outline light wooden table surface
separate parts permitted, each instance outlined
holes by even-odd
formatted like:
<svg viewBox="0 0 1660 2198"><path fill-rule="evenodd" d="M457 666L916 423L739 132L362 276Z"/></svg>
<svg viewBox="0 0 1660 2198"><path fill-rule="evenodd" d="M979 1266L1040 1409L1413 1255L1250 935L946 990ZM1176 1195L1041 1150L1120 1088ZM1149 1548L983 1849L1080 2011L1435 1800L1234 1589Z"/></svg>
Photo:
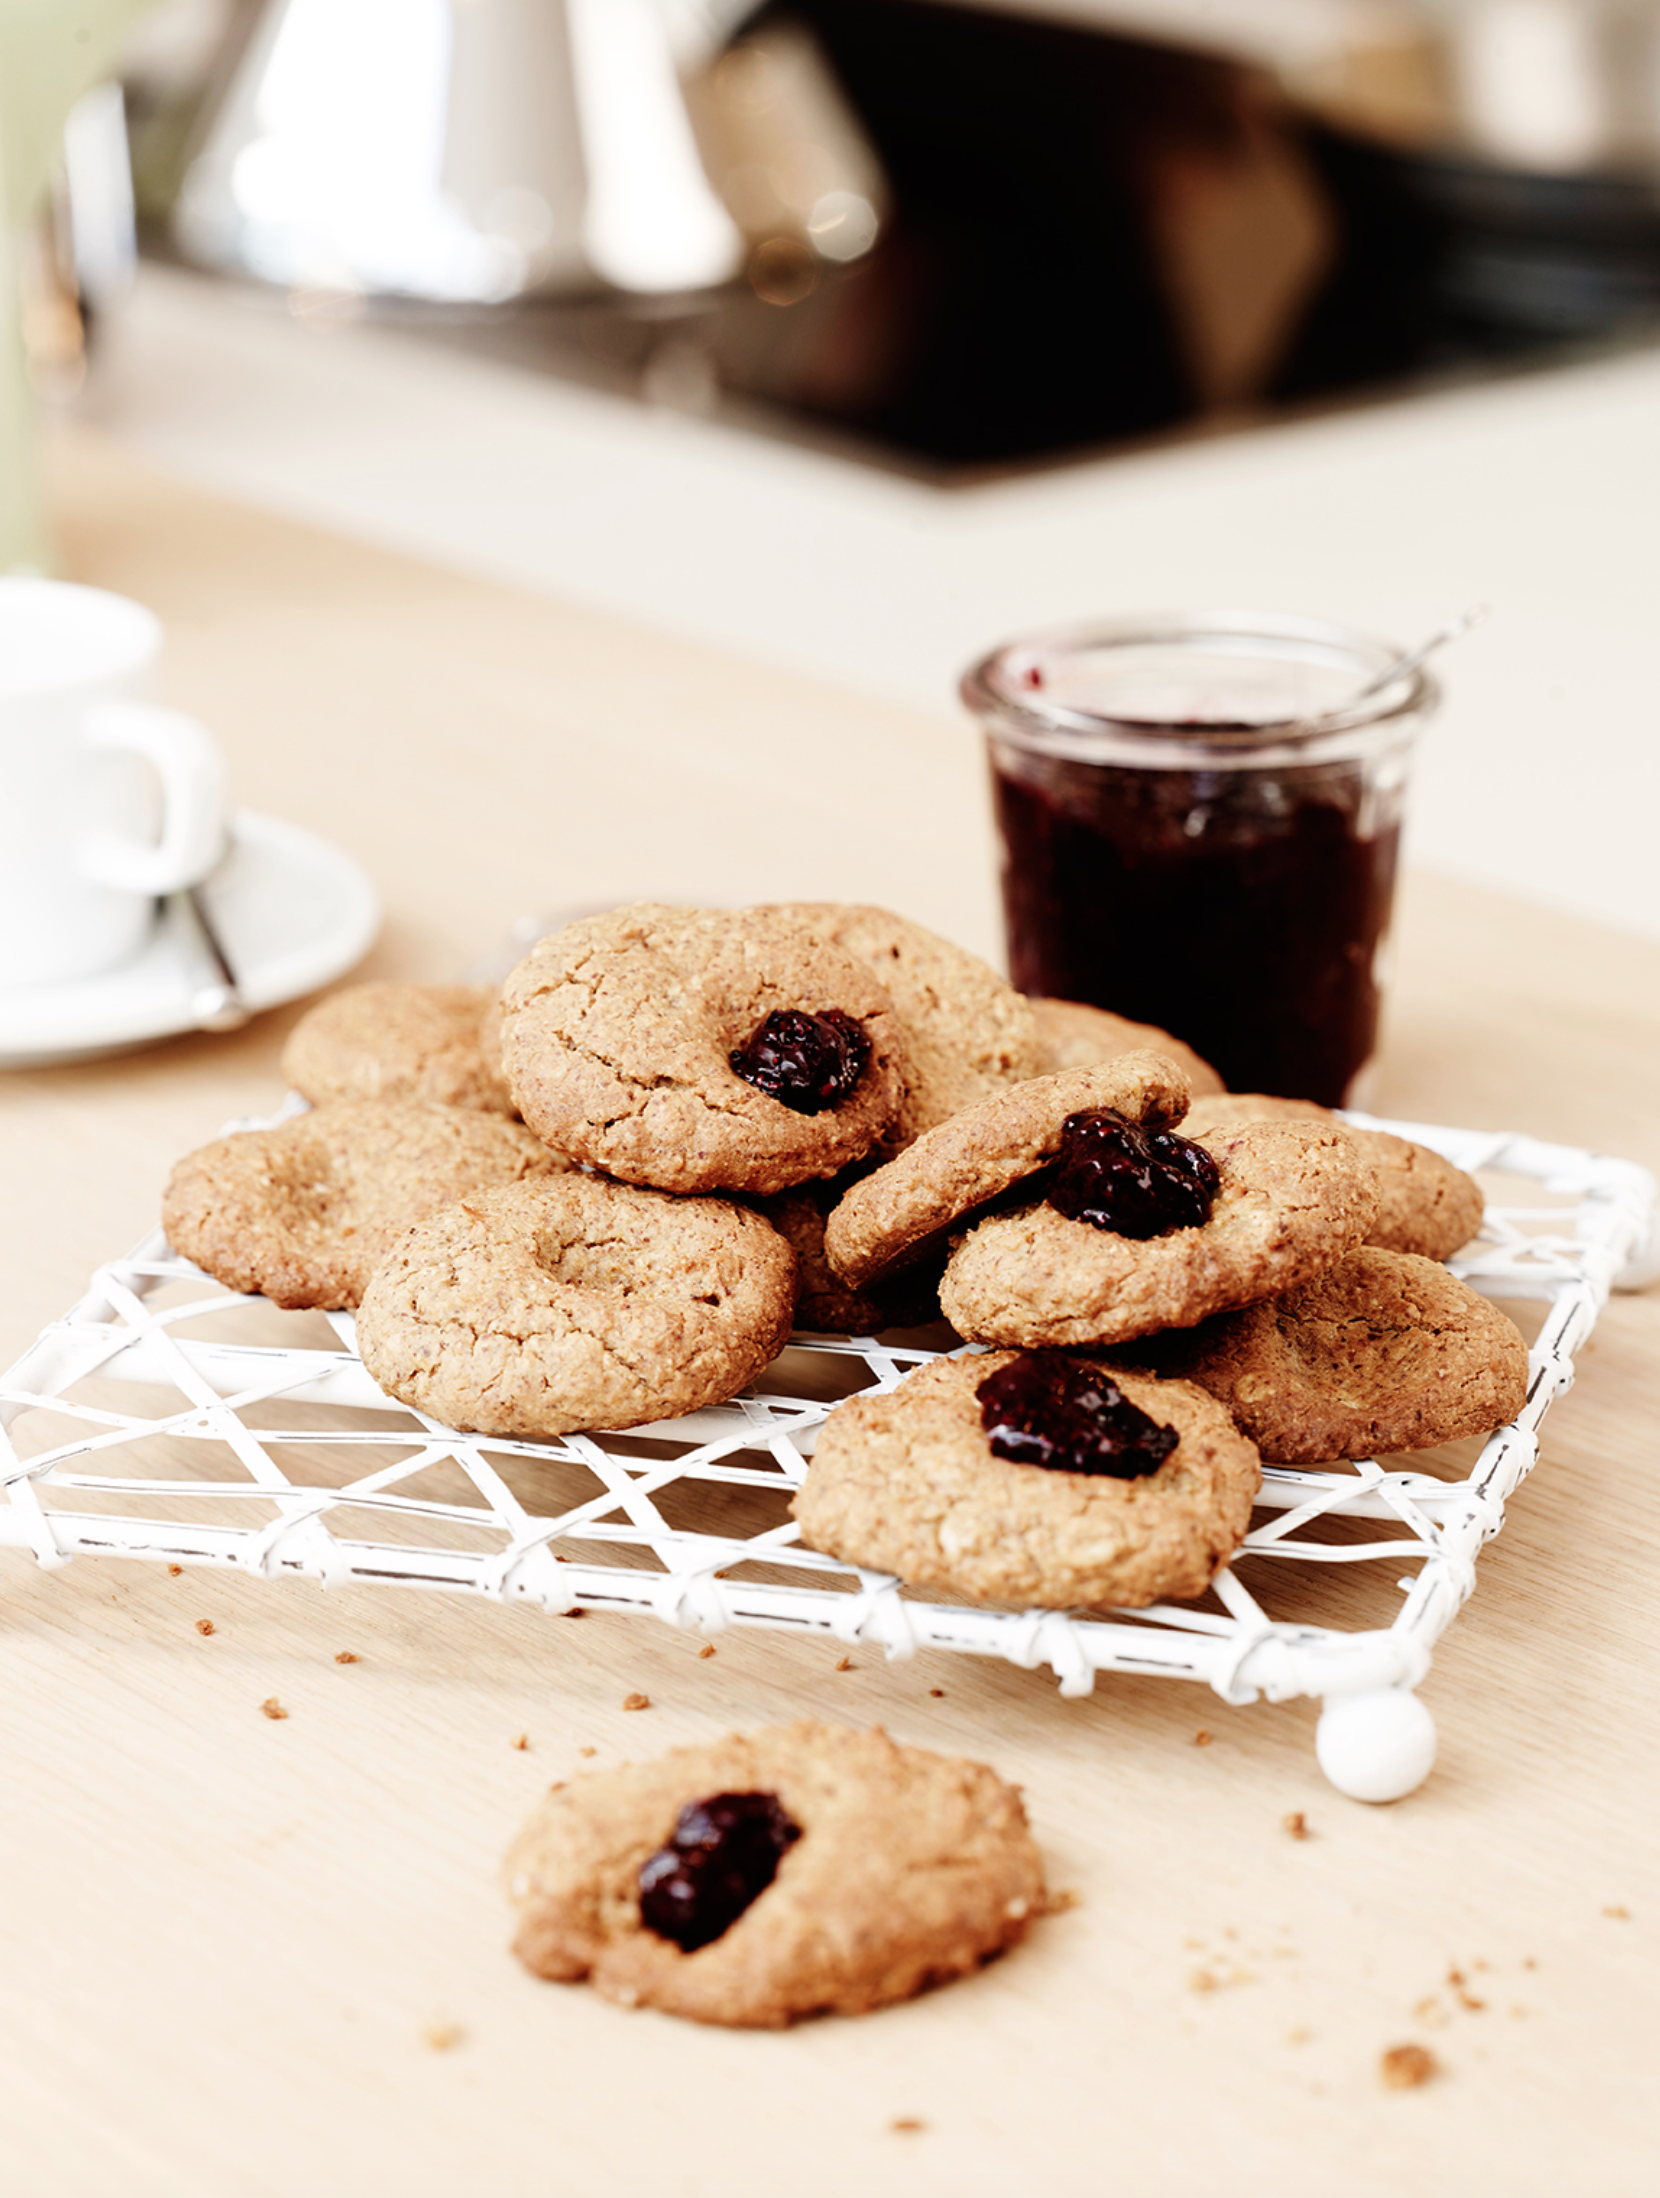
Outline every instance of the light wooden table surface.
<svg viewBox="0 0 1660 2198"><path fill-rule="evenodd" d="M1310 1705L1236 1711L1181 1685L1113 1678L1071 1703L1042 1675L948 1657L894 1665L771 1634L727 1634L703 1661L695 1638L619 1617L569 1624L485 1605L80 1562L52 1576L0 1559L0 2185L17 2193L264 2194L829 2191L1386 2193L1645 2194L1655 2189L1660 1629L1655 1593L1660 1301L1613 1304L1423 1692L1442 1729L1442 1763L1419 1795L1381 1811L1341 1800L1316 1773ZM216 727L241 801L326 831L370 865L389 910L371 973L449 978L527 911L633 894L877 898L994 952L990 838L973 735L203 500L79 439L56 452L55 500L68 575L142 597L168 622L167 695ZM1080 1900L980 1978L881 2016L759 2036L702 2030L530 1980L508 1956L496 1857L545 1782L631 1754L799 1714L884 1722L900 1739L982 1756L1022 1783L1054 1880ZM1419 876L1407 890L1382 1112L1535 1133L1660 1164L1660 949ZM91 1268L148 1229L168 1165L232 1114L273 1104L285 1013L227 1039L185 1038L120 1062L0 1077L0 1361L77 1297ZM1432 2046L1443 2073L1412 2093L1380 2086L1379 2052L1409 2038Z"/></svg>

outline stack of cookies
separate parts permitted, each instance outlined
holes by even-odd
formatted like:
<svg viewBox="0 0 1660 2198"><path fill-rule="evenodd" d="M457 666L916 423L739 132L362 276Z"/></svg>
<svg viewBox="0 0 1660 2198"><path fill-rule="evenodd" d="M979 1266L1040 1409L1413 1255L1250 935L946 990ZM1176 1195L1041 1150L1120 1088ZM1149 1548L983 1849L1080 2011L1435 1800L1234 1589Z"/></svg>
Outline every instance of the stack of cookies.
<svg viewBox="0 0 1660 2198"><path fill-rule="evenodd" d="M1415 1448L1490 1429L1522 1404L1527 1360L1515 1327L1439 1265L1481 1222L1479 1188L1431 1152L1291 1099L1233 1095L1179 1039L1088 1006L1022 998L984 964L903 919L872 908L799 902L731 913L644 904L581 920L542 941L497 991L365 984L327 999L293 1031L283 1064L311 1111L277 1128L223 1138L179 1164L163 1203L172 1244L228 1286L290 1306L355 1309L363 1363L388 1394L456 1428L519 1438L648 1424L731 1397L754 1380L797 1326L856 1333L943 1316L973 1351L931 1359L891 1390L850 1397L829 1415L793 1510L809 1547L958 1599L1034 1608L1132 1606L1200 1595L1243 1542L1265 1459L1297 1462ZM1044 1872L1017 1794L985 1767L810 1723L739 1737L554 1788L522 1831L507 1864L521 1959L536 1973L709 2022L774 2025L820 2010L864 2011L966 1972L1015 1943L1045 1906Z"/></svg>
<svg viewBox="0 0 1660 2198"><path fill-rule="evenodd" d="M737 1394L800 1326L854 1333L943 1315L984 1354L933 1362L888 1394L850 1399L830 1416L795 1511L810 1546L962 1598L1027 1606L1139 1604L1200 1593L1243 1538L1263 1458L1301 1460L1425 1446L1490 1427L1520 1406L1526 1361L1513 1325L1436 1264L1480 1223L1477 1186L1424 1148L1355 1130L1302 1102L1229 1095L1179 1039L1085 1006L1023 999L983 963L904 919L870 907L795 902L732 912L644 904L588 918L550 936L494 991L369 984L326 1000L293 1031L283 1064L312 1111L277 1128L220 1139L176 1168L163 1205L171 1242L221 1281L283 1305L356 1309L363 1362L387 1393L459 1429L527 1438L664 1421Z"/></svg>
<svg viewBox="0 0 1660 2198"><path fill-rule="evenodd" d="M1390 1135L1348 1130L1320 1107L1255 1096L1190 1097L1189 1079L1167 1053L1136 1052L1033 1079L970 1106L847 1191L827 1222L825 1249L833 1269L855 1288L872 1289L946 1245L939 1300L957 1333L991 1352L929 1363L886 1394L852 1398L830 1415L794 1509L808 1545L963 1600L1029 1607L1134 1606L1200 1594L1244 1538L1263 1460L1291 1463L1421 1448L1488 1430L1521 1408L1527 1357L1515 1325L1438 1263L1480 1224L1480 1188L1433 1153Z"/></svg>

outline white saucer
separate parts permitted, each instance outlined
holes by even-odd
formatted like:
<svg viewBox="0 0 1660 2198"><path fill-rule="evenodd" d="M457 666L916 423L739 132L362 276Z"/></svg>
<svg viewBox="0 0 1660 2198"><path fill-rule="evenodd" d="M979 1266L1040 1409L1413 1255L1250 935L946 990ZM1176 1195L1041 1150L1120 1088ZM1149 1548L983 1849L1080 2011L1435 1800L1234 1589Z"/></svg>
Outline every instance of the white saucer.
<svg viewBox="0 0 1660 2198"><path fill-rule="evenodd" d="M265 1010L317 988L351 968L366 952L380 927L379 899L365 871L351 856L306 829L260 813L239 810L230 819L231 852L201 890L250 1010ZM20 1068L88 1059L138 1046L194 1028L193 1003L209 976L196 926L170 903L140 955L119 969L65 984L0 989L0 1068Z"/></svg>

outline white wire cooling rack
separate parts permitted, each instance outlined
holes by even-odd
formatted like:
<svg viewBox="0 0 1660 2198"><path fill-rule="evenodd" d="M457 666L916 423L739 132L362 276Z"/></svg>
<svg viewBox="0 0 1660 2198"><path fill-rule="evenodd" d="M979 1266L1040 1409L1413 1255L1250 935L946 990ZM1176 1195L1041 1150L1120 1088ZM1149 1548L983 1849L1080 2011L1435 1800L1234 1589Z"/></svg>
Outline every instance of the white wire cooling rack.
<svg viewBox="0 0 1660 2198"><path fill-rule="evenodd" d="M1434 1727L1414 1695L1437 1640L1472 1590L1478 1549L1501 1530L1507 1499L1539 1458L1539 1427L1613 1287L1635 1287L1658 1273L1653 1178L1634 1164L1518 1137L1354 1118L1429 1145L1493 1183L1483 1234L1450 1265L1488 1295L1542 1303L1525 1409L1481 1445L1415 1456L1404 1471L1364 1458L1313 1470L1266 1467L1258 1523L1203 1602L1105 1614L956 1607L800 1546L786 1507L831 1405L852 1391L891 1386L934 1352L915 1340L797 1336L752 1390L726 1404L625 1434L577 1434L536 1442L460 1434L385 1397L356 1358L350 1316L291 1313L227 1292L170 1250L160 1232L95 1274L89 1293L0 1379L0 1540L55 1568L78 1556L123 1557L349 1584L391 1584L541 1605L630 1612L709 1632L744 1624L880 1645L891 1659L942 1649L1052 1668L1064 1696L1088 1694L1101 1670L1200 1680L1229 1704L1321 1697L1320 1761L1335 1784L1363 1799L1391 1799L1417 1785L1434 1759Z"/></svg>

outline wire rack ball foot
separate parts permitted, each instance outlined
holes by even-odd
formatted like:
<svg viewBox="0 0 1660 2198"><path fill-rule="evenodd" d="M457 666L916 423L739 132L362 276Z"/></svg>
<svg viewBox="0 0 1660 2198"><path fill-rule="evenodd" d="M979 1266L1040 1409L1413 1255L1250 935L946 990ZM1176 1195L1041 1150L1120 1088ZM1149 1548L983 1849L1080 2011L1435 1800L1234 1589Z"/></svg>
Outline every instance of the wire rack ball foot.
<svg viewBox="0 0 1660 2198"><path fill-rule="evenodd" d="M1380 1804L1406 1797L1426 1780L1435 1761L1437 1737L1433 1716L1415 1694L1398 1688L1377 1688L1327 1700L1316 1729L1316 1753L1321 1770L1332 1785L1349 1798Z"/></svg>

